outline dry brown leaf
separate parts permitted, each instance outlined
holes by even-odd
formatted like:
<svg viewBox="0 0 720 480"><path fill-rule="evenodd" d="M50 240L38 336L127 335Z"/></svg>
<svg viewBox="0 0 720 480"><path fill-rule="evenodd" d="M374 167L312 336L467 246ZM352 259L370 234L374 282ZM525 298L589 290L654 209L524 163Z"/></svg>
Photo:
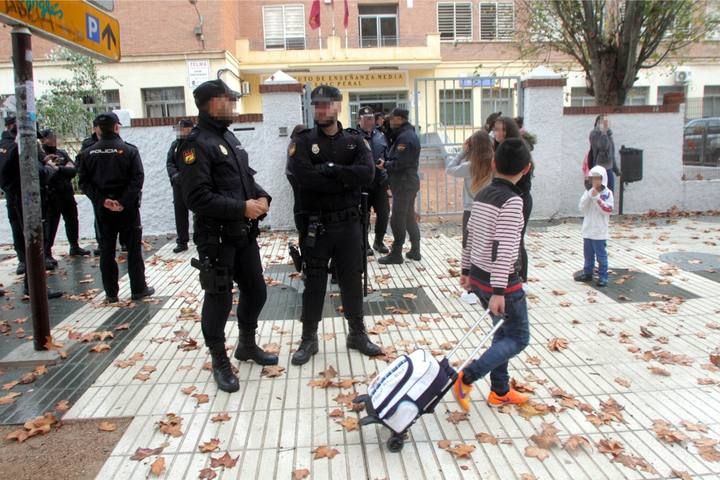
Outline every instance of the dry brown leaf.
<svg viewBox="0 0 720 480"><path fill-rule="evenodd" d="M197 403L196 402L196 406L210 402L209 401L209 397L207 394L201 393L195 393L197 394L192 394L191 397L196 399Z"/></svg>
<svg viewBox="0 0 720 480"><path fill-rule="evenodd" d="M114 331L128 330L129 328L129 323L123 323L119 325L118 324L115 328L114 326Z"/></svg>
<svg viewBox="0 0 720 480"><path fill-rule="evenodd" d="M332 418L340 418L344 416L344 412L341 409L337 408L336 408L329 413L329 417Z"/></svg>
<svg viewBox="0 0 720 480"><path fill-rule="evenodd" d="M186 395L190 395L191 394L196 390L197 390L197 387L193 385L194 386L192 386L181 388L181 392Z"/></svg>
<svg viewBox="0 0 720 480"><path fill-rule="evenodd" d="M554 289L550 292L555 296L562 296L567 294L567 292L562 290L556 289Z"/></svg>
<svg viewBox="0 0 720 480"><path fill-rule="evenodd" d="M165 470L166 469L164 457L158 457L151 465L151 474L155 476L160 476Z"/></svg>
<svg viewBox="0 0 720 480"><path fill-rule="evenodd" d="M537 479L534 475L527 473L525 473L521 475L519 480L537 480Z"/></svg>
<svg viewBox="0 0 720 480"><path fill-rule="evenodd" d="M309 477L310 473L310 470L306 468L302 468L304 469L297 469L293 470L292 475L292 480L303 480L308 477Z"/></svg>
<svg viewBox="0 0 720 480"><path fill-rule="evenodd" d="M667 370L660 367L648 367L651 373L661 376L671 376L671 373Z"/></svg>
<svg viewBox="0 0 720 480"><path fill-rule="evenodd" d="M2 386L2 390L9 390L20 384L20 381L19 380L15 380L5 384Z"/></svg>
<svg viewBox="0 0 720 480"><path fill-rule="evenodd" d="M281 345L277 343L273 342L271 343L265 344L262 346L263 350L267 353L276 355L280 353L281 347Z"/></svg>
<svg viewBox="0 0 720 480"><path fill-rule="evenodd" d="M198 447L201 453L207 453L212 452L219 449L220 440L217 438L212 438L211 440L203 443Z"/></svg>
<svg viewBox="0 0 720 480"><path fill-rule="evenodd" d="M451 447L451 442L448 440L440 440L437 445L440 449L448 450L447 449Z"/></svg>
<svg viewBox="0 0 720 480"><path fill-rule="evenodd" d="M709 355L709 357L710 363L716 367L720 367L720 349L717 349Z"/></svg>
<svg viewBox="0 0 720 480"><path fill-rule="evenodd" d="M340 453L337 449L326 446L320 446L316 448L310 452L314 454L314 459L318 459L325 458L332 459L339 453Z"/></svg>
<svg viewBox="0 0 720 480"><path fill-rule="evenodd" d="M211 417L211 422L215 423L229 421L231 418L227 412L224 412Z"/></svg>
<svg viewBox="0 0 720 480"><path fill-rule="evenodd" d="M669 476L674 478L678 478L682 480L692 480L692 478L688 472L675 469L672 469Z"/></svg>
<svg viewBox="0 0 720 480"><path fill-rule="evenodd" d="M543 461L549 457L550 452L547 450L542 448L531 446L527 446L525 449L525 457L536 458L541 461Z"/></svg>
<svg viewBox="0 0 720 480"><path fill-rule="evenodd" d="M90 349L91 352L98 353L109 351L111 347L108 344L104 343L99 343Z"/></svg>
<svg viewBox="0 0 720 480"><path fill-rule="evenodd" d="M557 435L559 431L552 423L542 423L541 428L542 428L541 432L533 435L529 439L542 449L549 450L553 447L560 444L560 441Z"/></svg>
<svg viewBox="0 0 720 480"><path fill-rule="evenodd" d="M528 356L526 360L527 362L528 363L535 366L539 366L541 364L541 360L539 357L535 356Z"/></svg>
<svg viewBox="0 0 720 480"><path fill-rule="evenodd" d="M447 451L453 454L457 458L470 458L476 447L468 444L461 443L447 449Z"/></svg>
<svg viewBox="0 0 720 480"><path fill-rule="evenodd" d="M134 455L129 459L135 461L139 461L153 455L157 455L161 453L166 446L170 445L167 443L163 443L158 447L153 449L149 448L137 448Z"/></svg>
<svg viewBox="0 0 720 480"><path fill-rule="evenodd" d="M357 418L355 417L348 417L337 423L341 425L347 432L352 431L359 430L359 422Z"/></svg>
<svg viewBox="0 0 720 480"><path fill-rule="evenodd" d="M264 366L261 371L261 376L268 378L275 378L281 376L285 369L284 367L278 366Z"/></svg>
<svg viewBox="0 0 720 480"><path fill-rule="evenodd" d="M614 456L621 454L624 450L624 445L620 442L616 440L608 439L601 439L597 444L598 450L600 453L613 455Z"/></svg>
<svg viewBox="0 0 720 480"><path fill-rule="evenodd" d="M14 403L17 397L18 397L22 394L19 392L12 392L7 395L0 397L0 405L8 405Z"/></svg>
<svg viewBox="0 0 720 480"><path fill-rule="evenodd" d="M659 439L667 443L682 443L688 439L687 435L673 428L671 424L664 420L653 420L653 429Z"/></svg>
<svg viewBox="0 0 720 480"><path fill-rule="evenodd" d="M417 295L412 293L407 293L402 295L402 298L410 300L414 300L417 299Z"/></svg>
<svg viewBox="0 0 720 480"><path fill-rule="evenodd" d="M482 432L478 434L474 437L480 442L478 443L488 443L493 445L497 445L498 443L498 439L494 436L488 433Z"/></svg>
<svg viewBox="0 0 720 480"><path fill-rule="evenodd" d="M232 468L236 465L240 455L234 458L230 456L229 452L226 451L224 455L220 457L216 458L210 457L211 462L210 466L213 468L222 467L226 469Z"/></svg>
<svg viewBox="0 0 720 480"><path fill-rule="evenodd" d="M693 432L700 432L707 433L709 428L705 425L701 423L693 423L684 420L679 423L688 431Z"/></svg>
<svg viewBox="0 0 720 480"><path fill-rule="evenodd" d="M462 421L467 421L468 419L468 412L452 411L448 413L447 420L447 421L453 424L457 424Z"/></svg>
<svg viewBox="0 0 720 480"><path fill-rule="evenodd" d="M631 382L630 381L626 379L621 377L617 377L616 379L615 377L615 382L624 387L629 388L630 388L631 384Z"/></svg>
<svg viewBox="0 0 720 480"><path fill-rule="evenodd" d="M571 435L563 444L563 448L567 451L572 451L576 450L581 447L584 447L590 451L592 451L592 446L590 442L586 437L578 435Z"/></svg>
<svg viewBox="0 0 720 480"><path fill-rule="evenodd" d="M172 413L167 413L165 419L159 421L158 426L161 433L167 434L173 437L179 437L183 435L181 430L182 418Z"/></svg>
<svg viewBox="0 0 720 480"><path fill-rule="evenodd" d="M61 413L63 413L67 412L70 408L70 404L68 400L60 400L55 406L55 410Z"/></svg>
<svg viewBox="0 0 720 480"><path fill-rule="evenodd" d="M211 468L210 467L206 467L199 471L199 475L198 480L212 480L216 478L217 477L217 473Z"/></svg>
<svg viewBox="0 0 720 480"><path fill-rule="evenodd" d="M551 352L559 352L567 348L569 343L567 339L555 337L548 342L547 347Z"/></svg>
<svg viewBox="0 0 720 480"><path fill-rule="evenodd" d="M98 429L99 431L108 432L112 432L116 430L117 428L117 424L111 422L105 421L103 421L98 424Z"/></svg>

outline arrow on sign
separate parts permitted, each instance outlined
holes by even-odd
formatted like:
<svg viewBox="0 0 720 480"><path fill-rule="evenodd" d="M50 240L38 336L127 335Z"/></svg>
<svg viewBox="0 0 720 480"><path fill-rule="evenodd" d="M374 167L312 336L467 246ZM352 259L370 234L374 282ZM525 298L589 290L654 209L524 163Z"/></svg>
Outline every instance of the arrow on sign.
<svg viewBox="0 0 720 480"><path fill-rule="evenodd" d="M104 29L101 36L103 40L107 38L107 49L110 50L111 48L111 41L113 45L117 45L116 37L115 36L109 23Z"/></svg>

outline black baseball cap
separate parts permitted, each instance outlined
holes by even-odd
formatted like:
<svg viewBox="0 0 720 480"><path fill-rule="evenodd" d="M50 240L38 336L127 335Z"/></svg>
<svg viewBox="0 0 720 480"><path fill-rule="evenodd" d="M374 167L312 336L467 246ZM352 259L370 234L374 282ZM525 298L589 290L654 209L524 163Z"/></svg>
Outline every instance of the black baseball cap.
<svg viewBox="0 0 720 480"><path fill-rule="evenodd" d="M105 112L96 116L93 122L93 126L99 126L103 125L112 126L116 124L122 125L117 115L113 112Z"/></svg>
<svg viewBox="0 0 720 480"><path fill-rule="evenodd" d="M375 113L374 110L370 107L366 106L359 109L358 116L362 117L363 116L373 116L373 118Z"/></svg>
<svg viewBox="0 0 720 480"><path fill-rule="evenodd" d="M406 109L404 109L396 107L397 108L394 108L390 114L390 116L394 116L403 118L404 120L408 120L409 118L409 111Z"/></svg>
<svg viewBox="0 0 720 480"><path fill-rule="evenodd" d="M5 117L4 121L4 125L7 127L11 125L16 124L16 117L12 116L7 116L9 117Z"/></svg>
<svg viewBox="0 0 720 480"><path fill-rule="evenodd" d="M55 134L53 130L48 128L49 129L43 129L39 131L38 137L42 139L51 138L51 137L55 137Z"/></svg>
<svg viewBox="0 0 720 480"><path fill-rule="evenodd" d="M188 119L182 119L178 122L177 127L180 128L192 128L194 125L192 121Z"/></svg>
<svg viewBox="0 0 720 480"><path fill-rule="evenodd" d="M322 102L329 102L342 101L343 97L339 89L333 86L325 85L320 85L314 89L311 93L311 103L314 104Z"/></svg>
<svg viewBox="0 0 720 480"><path fill-rule="evenodd" d="M211 98L226 96L233 100L237 100L241 97L240 93L231 89L227 84L220 79L213 80L207 81L198 86L193 92L195 102L198 107L205 105Z"/></svg>

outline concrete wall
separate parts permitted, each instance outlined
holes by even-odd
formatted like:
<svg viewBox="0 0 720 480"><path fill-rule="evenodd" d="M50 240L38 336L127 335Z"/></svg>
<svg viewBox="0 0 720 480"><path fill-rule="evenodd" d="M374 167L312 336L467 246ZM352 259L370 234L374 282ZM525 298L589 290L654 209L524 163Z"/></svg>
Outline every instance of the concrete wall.
<svg viewBox="0 0 720 480"><path fill-rule="evenodd" d="M684 210L707 210L720 208L720 181L683 181L682 153L684 113L682 107L678 112L616 113L608 114L616 148L616 157L620 165L619 149L623 146L643 149L643 181L625 185L624 213L644 213L651 209L662 211L675 206ZM579 215L577 204L583 190L582 162L589 149L589 136L597 113L575 114L563 114L563 86L529 87L524 89L525 127L539 138L533 154L536 167L532 192L534 201L533 218L541 218ZM619 184L615 184L616 212L619 204Z"/></svg>

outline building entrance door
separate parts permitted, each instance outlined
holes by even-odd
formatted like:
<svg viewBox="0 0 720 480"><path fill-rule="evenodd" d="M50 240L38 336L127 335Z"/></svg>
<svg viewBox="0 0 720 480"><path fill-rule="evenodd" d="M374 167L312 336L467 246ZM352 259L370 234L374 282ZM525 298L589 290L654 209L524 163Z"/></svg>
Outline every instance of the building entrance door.
<svg viewBox="0 0 720 480"><path fill-rule="evenodd" d="M366 106L371 108L376 112L382 112L386 114L390 113L394 108L398 107L408 109L408 91L396 91L394 92L376 92L350 93L349 98L350 116L353 127L357 122L357 117L359 109Z"/></svg>

